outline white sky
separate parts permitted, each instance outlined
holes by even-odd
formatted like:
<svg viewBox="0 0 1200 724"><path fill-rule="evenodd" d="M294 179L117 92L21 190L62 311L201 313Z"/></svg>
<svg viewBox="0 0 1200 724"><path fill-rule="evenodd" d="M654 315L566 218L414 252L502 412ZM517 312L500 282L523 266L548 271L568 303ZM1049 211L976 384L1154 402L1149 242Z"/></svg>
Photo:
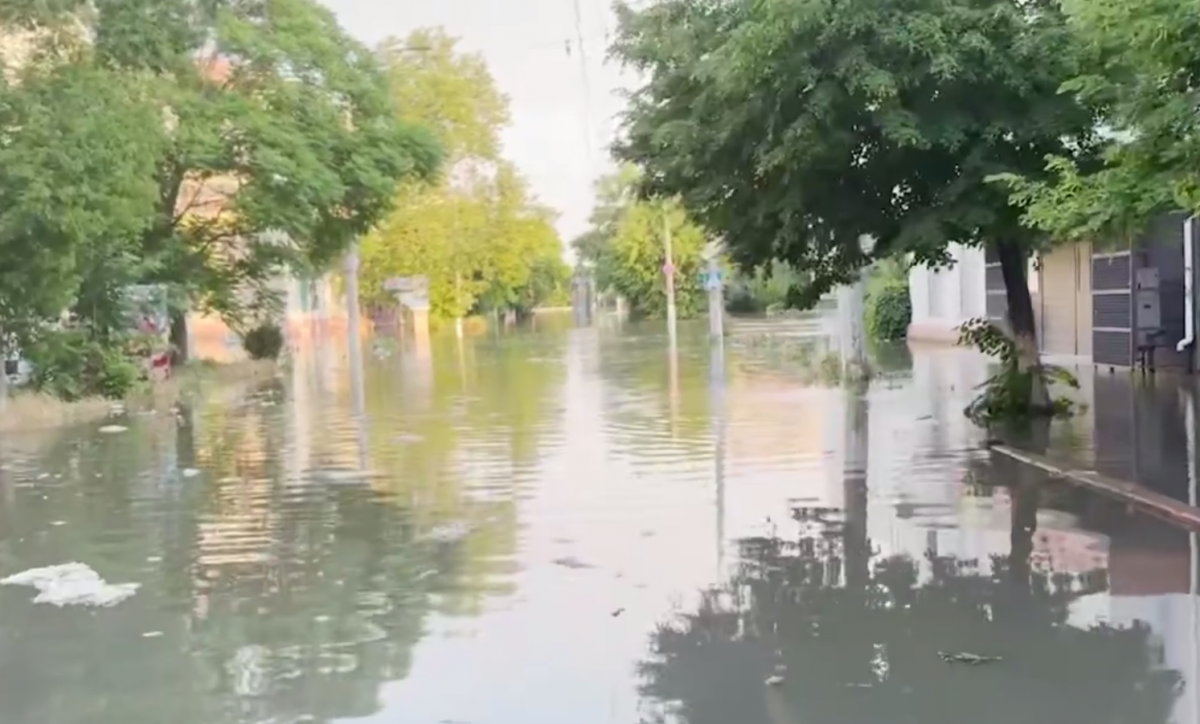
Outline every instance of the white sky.
<svg viewBox="0 0 1200 724"><path fill-rule="evenodd" d="M506 154L528 178L538 199L560 212L558 226L565 243L584 230L593 203L592 182L609 164L606 147L615 126L613 118L623 103L615 92L622 84L622 73L615 63L605 63L606 38L615 25L607 0L578 0L590 93L585 90L576 32L573 0L451 0L387 3L376 0L323 0L338 16L344 28L371 46L388 35L403 36L418 28L440 26L461 40L460 48L483 53L500 89L510 97L512 124L505 134ZM570 56L565 48L570 40Z"/></svg>

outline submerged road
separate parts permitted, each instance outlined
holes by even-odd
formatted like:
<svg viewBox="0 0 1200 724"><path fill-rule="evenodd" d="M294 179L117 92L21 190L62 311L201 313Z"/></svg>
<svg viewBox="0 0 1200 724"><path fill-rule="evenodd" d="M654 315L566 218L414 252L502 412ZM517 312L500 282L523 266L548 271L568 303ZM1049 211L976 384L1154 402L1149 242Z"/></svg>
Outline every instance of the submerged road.
<svg viewBox="0 0 1200 724"><path fill-rule="evenodd" d="M949 349L890 353L883 374L861 398L821 383L821 326L798 322L788 342L762 342L763 327L743 327L716 356L698 328L684 327L674 357L657 327L604 325L583 330L542 320L538 331L435 341L427 355L387 341L371 344L360 411L336 342L301 353L281 380L213 391L176 415L123 417L124 433L100 434L95 427L0 441L0 577L39 567L80 561L108 582L140 584L134 595L108 608L35 604L32 589L0 585L0 722L7 724L250 724L352 721L424 724L639 724L1084 723L1200 724L1200 606L1195 535L1023 465L994 458L960 412L987 371L981 359ZM1095 413L1055 430L1055 445L1095 463Z"/></svg>

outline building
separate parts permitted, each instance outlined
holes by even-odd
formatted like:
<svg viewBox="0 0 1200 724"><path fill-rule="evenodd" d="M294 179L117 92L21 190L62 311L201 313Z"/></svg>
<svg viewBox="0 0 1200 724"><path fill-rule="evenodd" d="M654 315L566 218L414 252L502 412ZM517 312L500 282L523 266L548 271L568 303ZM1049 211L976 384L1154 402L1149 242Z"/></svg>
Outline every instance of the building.
<svg viewBox="0 0 1200 724"><path fill-rule="evenodd" d="M303 277L283 272L271 285L283 303L284 325L291 345L308 345L314 336L330 332L344 332L346 315L342 294L338 294L331 273L313 277ZM221 361L236 361L245 357L240 337L219 315L193 309L187 317L189 352L193 358ZM241 181L233 176L185 179L177 204L178 213L210 218L222 214L237 192ZM198 60L202 75L212 83L226 82L234 70L231 64L220 57L211 56ZM238 253L236 248L225 253ZM264 238L255 243L267 242Z"/></svg>
<svg viewBox="0 0 1200 724"><path fill-rule="evenodd" d="M1058 361L1120 367L1146 366L1162 369L1195 370L1194 276L1193 253L1196 241L1185 213L1170 213L1159 216L1140 237L1127 244L1065 243L1031 261L1028 277L1042 352ZM950 252L956 263L939 271L920 266L910 271L910 293L914 314L908 337L915 341L955 341L954 327L966 319L984 316L1001 321L1007 306L1000 266L991 251L954 246Z"/></svg>
<svg viewBox="0 0 1200 724"><path fill-rule="evenodd" d="M987 297L985 293L985 258L982 249L953 244L949 251L954 264L938 270L923 266L913 267L909 273L910 295L912 307L912 319L908 334L910 340L954 343L957 339L956 328L966 320L987 315Z"/></svg>

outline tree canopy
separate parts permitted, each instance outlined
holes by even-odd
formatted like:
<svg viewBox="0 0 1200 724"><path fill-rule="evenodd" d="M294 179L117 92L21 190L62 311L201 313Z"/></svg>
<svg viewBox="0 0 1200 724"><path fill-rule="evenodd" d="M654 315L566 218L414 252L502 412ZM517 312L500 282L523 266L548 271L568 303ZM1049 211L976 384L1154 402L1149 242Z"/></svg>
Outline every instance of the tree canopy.
<svg viewBox="0 0 1200 724"><path fill-rule="evenodd" d="M703 255L707 240L706 232L691 220L683 206L675 201L639 199L635 193L640 171L635 166L625 165L598 180L596 185L597 201L591 217L589 230L572 241L577 260L593 268L598 288L617 292L628 301L632 313L640 316L663 317L666 312L666 292L663 268L666 262L664 233L671 233L677 312L684 319L703 309L704 295L700 275L705 263Z"/></svg>
<svg viewBox="0 0 1200 724"><path fill-rule="evenodd" d="M6 106L56 119L59 149L38 151L54 134L24 126L12 115L3 129L12 139L3 152L21 162L9 174L31 173L39 162L51 173L36 172L42 184L60 180L61 196L80 211L70 218L69 233L80 254L92 244L125 242L137 268L126 269L131 281L169 283L185 301L220 312L235 323L262 303L270 280L286 265L324 267L392 208L399 180L429 176L439 167L440 149L430 132L400 119L377 58L338 26L332 13L313 0L270 0L256 4L227 0L99 0L95 2L23 3L5 10L8 28L29 29L35 46L6 92L15 100ZM41 203L22 186L9 189L21 195L20 220L3 225L10 245L37 246L43 225L67 226L58 207ZM44 280L43 271L31 268L29 278ZM262 241L264 232L274 232L274 243ZM53 32L57 28L76 28L76 33ZM82 108L108 114L94 118ZM63 148L75 151L68 164Z"/></svg>
<svg viewBox="0 0 1200 724"><path fill-rule="evenodd" d="M1064 90L1075 94L1096 113L1105 131L1104 155L1099 163L1081 163L1069 156L1053 155L1048 160L1049 179L1037 176L1007 178L1018 204L1026 209L1025 221L1032 227L1062 237L1127 245L1158 213L1175 209L1200 210L1200 143L1196 140L1200 124L1194 111L1200 55L1193 40L1200 25L1200 12L1190 4L1165 1L1131 3L1120 0L1063 1L1070 25L1089 62L1064 84Z"/></svg>
<svg viewBox="0 0 1200 724"><path fill-rule="evenodd" d="M872 258L912 252L918 261L942 262L949 242L976 244L1028 239L1004 189L988 182L988 177L1009 171L1037 174L1051 152L1071 158L1090 149L1094 117L1058 87L1079 71L1070 32L1054 3L1021 3L1010 0L780 0L740 3L699 3L688 0L660 0L642 8L619 7L620 28L613 52L646 79L631 99L617 155L645 168L644 189L657 195L678 195L703 224L723 236L735 260L749 267L780 257L813 274L805 296L810 304L831 287L847 281ZM868 256L859 249L861 235L875 237L875 251Z"/></svg>
<svg viewBox="0 0 1200 724"><path fill-rule="evenodd" d="M50 69L34 69L21 75L20 84L0 84L0 204L0 328L17 341L27 338L43 320L53 318L74 301L82 282L101 263L137 267L138 240L151 226L159 198L154 177L163 146L160 111L150 103L143 79L125 77L102 68L74 64Z"/></svg>
<svg viewBox="0 0 1200 724"><path fill-rule="evenodd" d="M405 120L432 128L448 155L443 171L429 182L417 181L402 187L396 207L364 241L362 248L364 295L378 303L393 303L383 284L391 277L420 275L429 278L431 311L436 318L459 318L474 311L511 310L523 312L564 294L568 273L551 211L537 203L514 166L501 155L501 133L509 121L508 100L499 90L481 57L458 50L456 40L440 30L418 30L403 40L389 38L377 51L385 64L390 90Z"/></svg>

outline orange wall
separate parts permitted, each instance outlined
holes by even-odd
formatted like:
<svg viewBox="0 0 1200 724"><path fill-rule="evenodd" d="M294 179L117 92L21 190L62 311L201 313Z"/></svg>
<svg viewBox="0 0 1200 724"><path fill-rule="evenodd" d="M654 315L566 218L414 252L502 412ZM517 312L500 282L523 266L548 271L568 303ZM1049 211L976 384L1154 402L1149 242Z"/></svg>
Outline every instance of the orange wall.
<svg viewBox="0 0 1200 724"><path fill-rule="evenodd" d="M243 361L247 358L236 336L229 327L219 316L194 313L190 315L188 321L191 338L191 358L223 362ZM347 320L342 314L330 317L305 313L290 314L285 324L288 343L293 349L307 348L317 340L345 334L347 329ZM365 336L371 332L371 323L363 316L360 320L360 333Z"/></svg>

